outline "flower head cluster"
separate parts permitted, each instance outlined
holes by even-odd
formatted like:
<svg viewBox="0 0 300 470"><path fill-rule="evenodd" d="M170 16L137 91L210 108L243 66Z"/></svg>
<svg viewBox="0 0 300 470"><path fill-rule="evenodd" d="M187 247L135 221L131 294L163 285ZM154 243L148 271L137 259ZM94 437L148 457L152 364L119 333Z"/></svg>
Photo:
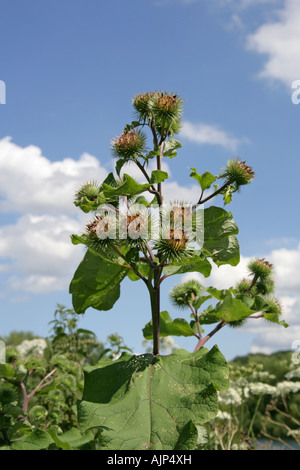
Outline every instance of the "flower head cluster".
<svg viewBox="0 0 300 470"><path fill-rule="evenodd" d="M263 281L267 279L272 275L273 271L273 265L269 262L263 258L259 259L257 258L249 262L248 267L250 273L256 277L256 279Z"/></svg>
<svg viewBox="0 0 300 470"><path fill-rule="evenodd" d="M116 221L117 221L115 214L110 212L105 213L107 214L99 214L95 215L93 219L86 225L86 231L88 236L86 240L87 246L92 249L96 250L100 248L106 248L112 245L112 241L116 239L117 229Z"/></svg>
<svg viewBox="0 0 300 470"><path fill-rule="evenodd" d="M99 185L94 181L90 181L92 182L87 182L82 185L76 193L75 196L76 200L80 201L79 200L85 197L90 200L95 200L97 197L99 193Z"/></svg>
<svg viewBox="0 0 300 470"><path fill-rule="evenodd" d="M248 184L252 181L255 176L255 173L251 167L247 165L245 161L241 161L237 159L233 159L228 161L227 166L219 177L220 178L225 178L228 182L228 184L234 184L236 189L239 189L240 186Z"/></svg>
<svg viewBox="0 0 300 470"><path fill-rule="evenodd" d="M195 246L194 245L193 220L193 211L191 207L181 202L176 202L174 203L164 205L162 209L162 225L160 233L155 242L155 248L164 259L173 262L181 262L194 255Z"/></svg>
<svg viewBox="0 0 300 470"><path fill-rule="evenodd" d="M145 149L146 145L146 137L141 131L134 129L126 130L123 133L123 134L113 140L111 146L112 152L115 157L124 159L128 161L133 160L140 156Z"/></svg>
<svg viewBox="0 0 300 470"><path fill-rule="evenodd" d="M137 112L139 120L146 120L149 116L149 102L151 98L155 95L155 92L146 92L148 93L139 94L134 96L132 103Z"/></svg>
<svg viewBox="0 0 300 470"><path fill-rule="evenodd" d="M148 208L141 204L132 204L130 207L120 211L119 224L119 239L127 239L128 243L132 246L139 246L145 242L148 242L152 237L152 233L157 230L156 220L152 215Z"/></svg>
<svg viewBox="0 0 300 470"><path fill-rule="evenodd" d="M180 122L183 110L183 100L176 94L163 91L158 91L154 92L150 92L136 95L132 101L132 103L137 113L139 120L144 121L148 120L149 125L154 124L156 129L162 137L163 136L172 135L179 132L180 126Z"/></svg>
<svg viewBox="0 0 300 470"><path fill-rule="evenodd" d="M278 319L281 316L282 312L282 307L278 299L276 298L272 298L272 297L267 299L268 307L268 308L266 311L266 313L271 314Z"/></svg>
<svg viewBox="0 0 300 470"><path fill-rule="evenodd" d="M274 280L270 278L263 279L259 279L254 286L251 289L251 283L252 281L250 279L244 278L237 284L236 288L239 294L244 294L248 292L250 288L251 290L251 294L254 295L258 295L267 296L273 293L275 287Z"/></svg>
<svg viewBox="0 0 300 470"><path fill-rule="evenodd" d="M189 304L193 305L199 296L203 292L203 288L201 284L196 280L191 279L185 282L175 285L170 292L170 299L173 305L178 308L182 309L187 308Z"/></svg>
<svg viewBox="0 0 300 470"><path fill-rule="evenodd" d="M152 115L154 119L156 128L161 135L172 135L179 132L180 128L180 123L183 109L182 107L183 101L178 95L170 93L164 92L158 92L153 95L149 101L149 108Z"/></svg>

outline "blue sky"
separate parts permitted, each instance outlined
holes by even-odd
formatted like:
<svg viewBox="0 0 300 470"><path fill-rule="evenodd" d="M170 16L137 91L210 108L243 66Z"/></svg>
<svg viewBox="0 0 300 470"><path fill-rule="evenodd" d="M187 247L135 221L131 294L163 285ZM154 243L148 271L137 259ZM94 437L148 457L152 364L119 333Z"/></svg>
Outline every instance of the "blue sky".
<svg viewBox="0 0 300 470"><path fill-rule="evenodd" d="M228 359L240 354L291 348L292 343L300 338L300 275L299 198L298 194L300 105L292 104L292 82L300 79L300 3L296 0L80 0L1 0L0 79L6 83L6 103L0 106L0 336L14 330L30 330L45 337L57 303L71 307L68 285L82 256L82 250L70 244L70 233L80 233L86 219L72 203L74 191L87 179L102 180L113 167L109 143L133 117L131 98L138 93L158 89L176 92L185 100L182 135L178 136L183 145L177 157L164 163L171 174L165 190L167 195L197 201L198 189L189 176L189 167L196 167L200 173L207 170L217 175L229 158L239 157L253 167L256 173L255 181L234 198L230 208L240 229L241 263L237 268L214 269L207 285L227 288L245 275L248 260L255 256L268 258L276 267L277 295L284 308L284 317L291 326L287 330L264 323L246 325L243 330L223 329L208 346L217 343ZM149 305L142 286L126 280L121 287L121 298L110 313L88 310L80 320L80 326L92 329L102 341L116 330L137 353L142 350L142 328L150 319ZM168 290L182 278L172 278L163 284L162 307L175 317L168 300ZM176 339L177 344L191 351L194 347L193 340Z"/></svg>

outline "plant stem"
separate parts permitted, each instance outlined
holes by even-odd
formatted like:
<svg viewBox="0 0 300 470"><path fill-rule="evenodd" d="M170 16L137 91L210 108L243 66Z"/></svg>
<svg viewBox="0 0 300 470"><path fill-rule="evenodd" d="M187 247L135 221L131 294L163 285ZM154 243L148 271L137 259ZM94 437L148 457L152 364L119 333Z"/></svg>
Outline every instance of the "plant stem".
<svg viewBox="0 0 300 470"><path fill-rule="evenodd" d="M219 194L231 183L228 181L226 181L219 189L210 195L208 196L203 200L202 201L203 191L202 192L199 200L197 204L202 204L206 202Z"/></svg>
<svg viewBox="0 0 300 470"><path fill-rule="evenodd" d="M191 310L196 322L197 328L198 330L199 340L202 338L201 327L200 328L199 318L197 314L197 312L189 302L188 301L188 305ZM195 298L191 299L194 300L194 299Z"/></svg>
<svg viewBox="0 0 300 470"><path fill-rule="evenodd" d="M162 272L162 268L158 266L152 268L154 276L153 277L153 284L149 289L151 301L152 320L153 330L153 355L158 355L160 346L160 284L160 280ZM163 151L164 143L164 139L162 139L159 144L160 146L160 153L157 157L157 170L161 170L161 163ZM161 206L163 201L162 194L162 187L160 182L157 186L157 191L159 206ZM151 128L154 138L155 149L158 147L158 141L156 132L155 127L153 123L151 123ZM158 256L159 260L159 264L161 264L161 256Z"/></svg>
<svg viewBox="0 0 300 470"><path fill-rule="evenodd" d="M23 410L24 414L28 414L28 408L29 400L34 396L37 391L45 387L51 383L51 381L49 381L45 383L45 381L53 375L57 369L55 367L51 372L46 375L35 388L36 389L32 390L28 395L27 393L24 381L21 381L20 384L23 396Z"/></svg>
<svg viewBox="0 0 300 470"><path fill-rule="evenodd" d="M152 285L149 289L151 304L152 321L153 333L153 355L159 355L160 339L160 287L157 283L157 278L159 274L159 270L155 268L154 273L154 288Z"/></svg>
<svg viewBox="0 0 300 470"><path fill-rule="evenodd" d="M252 433L254 423L258 409L259 406L262 398L263 397L263 393L262 395L261 393L256 403L256 405L253 416L252 417L249 427L247 435L249 437L251 434L253 437L253 431Z"/></svg>
<svg viewBox="0 0 300 470"><path fill-rule="evenodd" d="M224 326L225 326L226 323L223 319L210 333L203 338L203 337L199 340L194 350L194 352L198 351L212 336Z"/></svg>
<svg viewBox="0 0 300 470"><path fill-rule="evenodd" d="M252 289L255 285L258 279L258 276L256 275L254 275L253 279L249 287L245 293L245 295L248 295Z"/></svg>

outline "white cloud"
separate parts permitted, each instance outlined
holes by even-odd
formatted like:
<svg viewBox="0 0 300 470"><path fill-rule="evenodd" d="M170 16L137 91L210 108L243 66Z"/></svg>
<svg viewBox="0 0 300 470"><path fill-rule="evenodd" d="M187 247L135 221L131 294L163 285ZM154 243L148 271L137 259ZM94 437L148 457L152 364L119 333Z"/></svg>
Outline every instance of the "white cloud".
<svg viewBox="0 0 300 470"><path fill-rule="evenodd" d="M13 272L8 279L9 286L14 290L29 292L47 292L55 290L64 290L70 281L72 272L82 257L82 250L71 244L70 235L82 230L81 223L69 217L60 215L56 216L45 215L41 216L26 214L18 219L17 224L0 227L0 256L9 258L10 262L6 265Z"/></svg>
<svg viewBox="0 0 300 470"><path fill-rule="evenodd" d="M71 245L70 237L71 233L82 233L91 214L85 214L73 205L74 193L84 181L97 179L101 183L108 173L94 156L84 154L77 160L69 158L59 161L51 161L44 156L39 148L35 146L21 147L12 142L10 138L5 138L0 141L0 186L1 190L0 212L15 212L18 217L15 222L0 227L0 274L6 276L7 287L14 292L40 293L66 290L74 272L83 255L83 247ZM183 187L176 182L168 180L164 186L164 195L166 200L178 199L194 202L200 194L198 185ZM135 165L127 165L123 170L141 182L145 182L145 177ZM167 161L162 161L162 170L171 174ZM148 168L149 175L156 166L153 159Z"/></svg>
<svg viewBox="0 0 300 470"><path fill-rule="evenodd" d="M182 129L180 135L184 138L200 145L216 145L221 146L231 151L235 152L240 144L244 142L248 142L248 140L244 138L239 139L233 136L229 133L223 130L217 125L211 125L203 123L199 123L195 124L188 121L184 121Z"/></svg>
<svg viewBox="0 0 300 470"><path fill-rule="evenodd" d="M81 233L89 215L85 215L77 208L73 211L73 201L74 191L84 180L91 179L103 180L107 173L95 157L85 154L77 160L67 159L52 162L45 157L37 147L31 146L24 149L14 144L8 139L1 139L0 144L0 181L2 196L0 211L10 209L20 213L15 223L0 226L0 255L1 259L0 270L2 276L7 275L7 282L14 294L15 299L21 299L25 295L66 290L74 272L83 255L83 247L71 245L70 238L71 233ZM270 350L290 347L293 341L300 339L300 278L298 272L300 260L300 243L297 248L291 249L287 247L272 250L264 256L276 267L276 278L277 292L284 309L284 319L292 326L288 329L262 321L249 320L244 329L238 330L255 334L253 350ZM227 266L213 267L210 279L200 279L206 286L213 285L219 288L227 288L232 286L247 274L247 265L250 258L242 256L240 264L236 267ZM199 185L180 186L176 181L168 180L164 185L164 193L166 200L182 200L192 203L199 198ZM128 167L125 171L143 181L143 175ZM163 170L170 172L168 164L164 161ZM148 172L155 168L152 161Z"/></svg>
<svg viewBox="0 0 300 470"><path fill-rule="evenodd" d="M290 88L293 81L300 78L300 63L299 59L300 53L300 30L299 26L300 20L300 4L299 0L285 0L284 7L278 11L278 20L261 25L254 33L248 36L248 48L259 53L267 56L267 60L260 74L260 77L274 80L278 80L286 85Z"/></svg>
<svg viewBox="0 0 300 470"><path fill-rule="evenodd" d="M270 4L277 4L279 0L239 0L239 2L236 2L236 0L230 0L230 4L231 3L235 2L235 6L239 6L237 7L241 9L246 9L257 5Z"/></svg>
<svg viewBox="0 0 300 470"><path fill-rule="evenodd" d="M41 150L33 145L23 148L15 144L8 137L0 140L0 211L22 213L28 211L32 213L55 213L70 214L78 210L73 206L74 195L79 186L86 180L103 180L107 174L107 170L103 168L95 157L85 153L77 160L70 158L53 162L43 156Z"/></svg>
<svg viewBox="0 0 300 470"><path fill-rule="evenodd" d="M39 148L33 145L23 148L15 144L8 137L0 140L0 211L18 214L18 218L14 224L0 226L0 258L9 259L7 263L2 262L0 266L0 273L7 271L7 287L14 291L36 293L66 290L76 267L81 259L83 250L71 244L70 237L71 233L81 233L88 217L73 205L75 192L85 180L97 180L101 182L106 176L108 172L95 157L85 153L77 160L66 158L60 161L51 161L44 156Z"/></svg>

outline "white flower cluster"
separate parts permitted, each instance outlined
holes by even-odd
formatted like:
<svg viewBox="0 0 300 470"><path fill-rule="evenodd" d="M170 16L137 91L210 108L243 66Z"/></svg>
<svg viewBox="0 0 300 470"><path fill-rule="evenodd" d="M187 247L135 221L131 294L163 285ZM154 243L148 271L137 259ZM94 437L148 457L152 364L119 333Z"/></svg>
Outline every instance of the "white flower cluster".
<svg viewBox="0 0 300 470"><path fill-rule="evenodd" d="M295 378L300 378L300 368L295 368L297 369L293 369L284 376L289 380Z"/></svg>
<svg viewBox="0 0 300 470"><path fill-rule="evenodd" d="M26 356L31 355L35 355L42 356L47 346L47 343L45 339L39 338L40 339L26 340L25 340L21 343L16 348L21 357L25 358Z"/></svg>
<svg viewBox="0 0 300 470"><path fill-rule="evenodd" d="M249 383L245 390L244 389L245 397L247 398L251 395L264 395L268 394L274 396L276 392L276 387L270 385L262 382L252 382L254 383Z"/></svg>
<svg viewBox="0 0 300 470"><path fill-rule="evenodd" d="M284 382L279 382L276 387L276 394L274 395L278 396L282 394L292 393L296 393L299 392L300 388L300 382L286 381L282 381Z"/></svg>
<svg viewBox="0 0 300 470"><path fill-rule="evenodd" d="M219 410L217 416L215 417L221 420L231 420L232 418L230 414L231 413L227 413L229 412Z"/></svg>
<svg viewBox="0 0 300 470"><path fill-rule="evenodd" d="M283 394L292 393L296 393L300 391L300 382L290 381L283 381L278 383L274 386L263 382L247 382L247 383L239 381L238 387L237 382L233 383L231 387L227 391L219 392L219 403L225 405L233 405L237 406L241 405L244 398L246 399L253 395L270 395L273 397L277 397Z"/></svg>
<svg viewBox="0 0 300 470"><path fill-rule="evenodd" d="M232 387L227 390L223 392L219 392L219 403L226 405L241 405L242 401L242 391L243 390Z"/></svg>
<svg viewBox="0 0 300 470"><path fill-rule="evenodd" d="M267 371L260 370L258 371L253 371L252 376L253 379L264 380L269 379L273 379L276 377L272 374L271 374Z"/></svg>

